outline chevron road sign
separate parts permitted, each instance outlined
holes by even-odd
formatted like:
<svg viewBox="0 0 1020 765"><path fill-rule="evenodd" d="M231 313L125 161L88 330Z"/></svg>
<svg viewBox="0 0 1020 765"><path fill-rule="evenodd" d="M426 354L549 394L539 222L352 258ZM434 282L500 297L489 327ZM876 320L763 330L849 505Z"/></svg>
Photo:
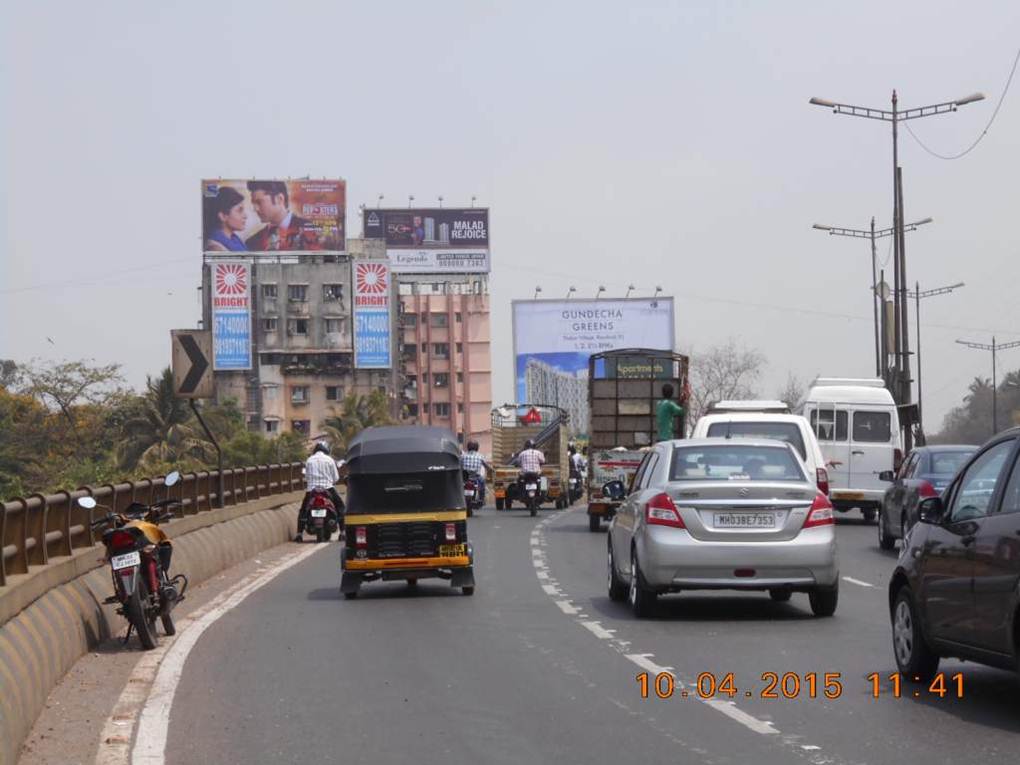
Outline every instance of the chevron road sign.
<svg viewBox="0 0 1020 765"><path fill-rule="evenodd" d="M211 364L212 352L212 339L210 331L185 329L171 330L172 346L172 365L175 394L181 398L212 398L214 394L213 375Z"/></svg>

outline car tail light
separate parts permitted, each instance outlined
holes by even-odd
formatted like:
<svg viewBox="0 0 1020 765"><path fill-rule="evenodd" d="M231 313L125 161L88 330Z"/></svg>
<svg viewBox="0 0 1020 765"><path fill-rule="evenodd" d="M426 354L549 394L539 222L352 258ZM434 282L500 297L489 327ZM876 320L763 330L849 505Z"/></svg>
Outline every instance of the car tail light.
<svg viewBox="0 0 1020 765"><path fill-rule="evenodd" d="M367 534L365 526L357 526L355 529L355 543L357 547L367 547Z"/></svg>
<svg viewBox="0 0 1020 765"><path fill-rule="evenodd" d="M827 497L829 494L829 479L827 469L820 467L816 469L816 481L819 491Z"/></svg>
<svg viewBox="0 0 1020 765"><path fill-rule="evenodd" d="M681 517L669 495L665 493L661 493L648 500L645 509L646 522L651 525L660 525L678 528L686 528Z"/></svg>
<svg viewBox="0 0 1020 765"><path fill-rule="evenodd" d="M939 496L939 493L932 484L925 480L921 480L918 489L920 498L922 499L931 498Z"/></svg>
<svg viewBox="0 0 1020 765"><path fill-rule="evenodd" d="M445 541L452 542L456 541L457 536L456 527L456 523L445 523Z"/></svg>
<svg viewBox="0 0 1020 765"><path fill-rule="evenodd" d="M112 549L135 548L135 538L132 533L125 531L113 531L109 538L109 545Z"/></svg>
<svg viewBox="0 0 1020 765"><path fill-rule="evenodd" d="M903 459L903 453L901 449L895 447L894 452L894 471L899 472Z"/></svg>
<svg viewBox="0 0 1020 765"><path fill-rule="evenodd" d="M815 498L802 528L807 528L828 525L834 525L834 518L833 507L828 498L819 492Z"/></svg>

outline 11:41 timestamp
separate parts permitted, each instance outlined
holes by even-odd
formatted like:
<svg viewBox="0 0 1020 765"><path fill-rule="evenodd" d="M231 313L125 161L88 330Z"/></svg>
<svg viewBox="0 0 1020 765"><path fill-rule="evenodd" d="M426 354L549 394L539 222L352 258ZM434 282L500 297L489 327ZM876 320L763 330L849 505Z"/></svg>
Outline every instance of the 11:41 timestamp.
<svg viewBox="0 0 1020 765"><path fill-rule="evenodd" d="M938 672L922 694L923 684L918 686L919 690L915 690L908 694L918 698L922 695L935 696L942 698L953 696L963 699L964 693L963 673L956 673L948 676L943 672ZM905 678L920 684L921 678L917 676L909 678L896 671L884 677L891 684L891 695L895 698L901 698L903 694L903 682ZM871 684L871 693L874 698L879 698L882 694L883 676L876 672L867 674L866 678Z"/></svg>

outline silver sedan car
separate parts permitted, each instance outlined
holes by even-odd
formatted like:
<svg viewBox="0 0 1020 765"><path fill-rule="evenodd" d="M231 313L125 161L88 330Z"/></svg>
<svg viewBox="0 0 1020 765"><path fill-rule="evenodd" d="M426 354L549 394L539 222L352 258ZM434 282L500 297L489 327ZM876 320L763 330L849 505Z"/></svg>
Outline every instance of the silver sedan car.
<svg viewBox="0 0 1020 765"><path fill-rule="evenodd" d="M635 475L629 492L610 525L608 544L608 584L610 598L619 601L628 600L637 617L649 616L659 594L689 590L767 590L774 601L789 601L792 592L807 592L815 616L831 616L837 607L839 575L832 505L807 474L805 467L790 445L774 440L707 438L661 442L648 451Z"/></svg>

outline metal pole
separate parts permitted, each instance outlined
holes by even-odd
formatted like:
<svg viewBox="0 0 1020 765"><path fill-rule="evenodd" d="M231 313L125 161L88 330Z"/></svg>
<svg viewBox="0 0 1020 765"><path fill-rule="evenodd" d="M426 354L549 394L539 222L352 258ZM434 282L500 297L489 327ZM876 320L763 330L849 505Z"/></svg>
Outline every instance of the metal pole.
<svg viewBox="0 0 1020 765"><path fill-rule="evenodd" d="M923 404L922 387L922 368L920 326L921 328L920 315L920 292L919 283L915 281L916 328L917 344L917 370L918 408L918 421L921 432L923 432L923 423L922 408Z"/></svg>
<svg viewBox="0 0 1020 765"><path fill-rule="evenodd" d="M224 498L224 482L222 452L217 440L202 417L199 409L196 407L194 399L189 399L189 405L202 427L206 435L214 447L217 453L218 482L217 497L217 504L219 508L225 507Z"/></svg>
<svg viewBox="0 0 1020 765"><path fill-rule="evenodd" d="M881 353L882 363L881 376L888 389L889 386L888 351L888 338L886 300L884 292L880 296L881 305L880 314L880 331ZM880 284L884 286L884 268L880 272Z"/></svg>
<svg viewBox="0 0 1020 765"><path fill-rule="evenodd" d="M900 335L897 339L900 347L900 354L901 362L900 366L899 403L903 405L909 404L912 397L909 352L909 339L907 287L905 267L905 240L903 223L904 219L904 205L902 181L902 168L897 168L897 181L899 201L899 213L900 217L898 226L900 243L900 289L899 300L895 307L899 312L897 316ZM913 431L908 421L904 428L904 451L910 451L913 447Z"/></svg>
<svg viewBox="0 0 1020 765"><path fill-rule="evenodd" d="M997 381L996 358L997 353L996 348L996 340L993 335L992 342L993 392L993 408L993 436L998 432L997 423Z"/></svg>
<svg viewBox="0 0 1020 765"><path fill-rule="evenodd" d="M894 325L893 370L891 384L892 393L897 404L903 403L900 397L900 372L901 368L899 314L898 307L900 284L900 262L899 255L900 241L899 237L900 223L900 207L898 175L897 93L893 89L892 98L892 130L893 152L893 179L894 187L893 238L894 283L893 288L894 310Z"/></svg>
<svg viewBox="0 0 1020 765"><path fill-rule="evenodd" d="M878 290L878 285L876 281L876 271L877 267L875 231L875 220L872 216L870 229L872 264L874 327L875 337L876 371L876 377L882 377L879 331L879 320L878 316L879 310L878 303L879 299Z"/></svg>

